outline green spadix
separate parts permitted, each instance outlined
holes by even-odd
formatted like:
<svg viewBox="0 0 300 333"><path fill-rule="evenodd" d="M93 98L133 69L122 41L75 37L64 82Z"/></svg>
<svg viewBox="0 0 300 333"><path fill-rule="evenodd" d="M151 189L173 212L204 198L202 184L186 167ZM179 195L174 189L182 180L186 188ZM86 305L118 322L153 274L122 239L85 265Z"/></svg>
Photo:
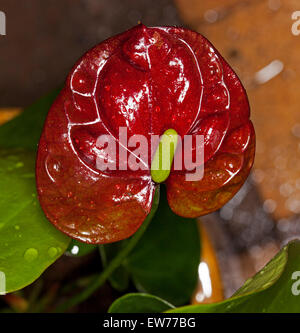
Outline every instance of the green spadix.
<svg viewBox="0 0 300 333"><path fill-rule="evenodd" d="M173 129L169 129L164 132L161 138L153 159L151 165L151 176L153 181L157 183L161 183L165 181L168 177L170 173L171 168L178 140L178 136L177 132Z"/></svg>

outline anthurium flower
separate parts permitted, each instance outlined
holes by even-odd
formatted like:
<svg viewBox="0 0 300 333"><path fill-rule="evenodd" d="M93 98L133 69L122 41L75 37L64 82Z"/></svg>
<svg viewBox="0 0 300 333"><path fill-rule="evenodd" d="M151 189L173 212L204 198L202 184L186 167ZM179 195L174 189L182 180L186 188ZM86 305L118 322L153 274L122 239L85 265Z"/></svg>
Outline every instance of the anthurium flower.
<svg viewBox="0 0 300 333"><path fill-rule="evenodd" d="M169 205L175 213L184 217L194 218L217 210L233 197L247 178L254 159L255 139L254 129L249 118L249 105L245 91L237 76L212 45L200 34L186 29L174 27L146 27L141 24L101 43L86 53L76 64L69 75L65 86L49 111L39 145L36 169L39 199L46 216L58 229L72 237L88 243L107 243L124 239L135 233L150 212L155 191L161 181L166 184ZM138 135L150 141L153 135L161 136L165 137L158 142L156 147L168 140L177 148L178 139L188 135L192 137L202 136L203 157L200 164L203 168L203 178L194 180L186 179L191 169L185 165L180 171L173 166L167 170L151 170L151 166L159 154L147 151L148 161L136 154L134 145L126 145L127 139ZM107 146L99 143L99 137L108 137L117 144L117 155L107 156ZM118 167L112 169L103 170L97 167L99 160ZM144 167L134 170L127 168L130 160L140 162ZM197 142L186 153L196 160ZM120 129L126 129L126 138L120 138ZM170 162L178 154L174 149Z"/></svg>

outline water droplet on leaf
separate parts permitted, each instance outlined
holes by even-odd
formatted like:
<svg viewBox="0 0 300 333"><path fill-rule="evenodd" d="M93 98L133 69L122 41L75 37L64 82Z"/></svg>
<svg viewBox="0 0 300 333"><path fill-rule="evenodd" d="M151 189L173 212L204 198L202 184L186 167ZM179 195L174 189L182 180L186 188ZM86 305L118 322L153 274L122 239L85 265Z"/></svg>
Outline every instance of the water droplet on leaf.
<svg viewBox="0 0 300 333"><path fill-rule="evenodd" d="M24 254L24 259L29 262L31 262L35 260L38 256L38 252L37 249L33 248L30 248L26 250Z"/></svg>
<svg viewBox="0 0 300 333"><path fill-rule="evenodd" d="M55 247L50 247L48 250L48 255L52 258L53 258L57 255L58 251Z"/></svg>
<svg viewBox="0 0 300 333"><path fill-rule="evenodd" d="M20 168L24 166L24 163L22 162L18 162L15 166L16 168Z"/></svg>

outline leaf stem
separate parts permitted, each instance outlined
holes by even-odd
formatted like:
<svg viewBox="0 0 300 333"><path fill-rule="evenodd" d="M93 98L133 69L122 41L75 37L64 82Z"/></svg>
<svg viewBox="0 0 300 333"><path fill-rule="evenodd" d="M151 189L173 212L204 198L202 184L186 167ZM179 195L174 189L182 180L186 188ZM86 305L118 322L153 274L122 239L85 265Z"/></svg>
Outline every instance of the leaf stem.
<svg viewBox="0 0 300 333"><path fill-rule="evenodd" d="M98 288L104 284L104 283L115 270L121 265L124 260L134 248L142 237L147 228L156 212L159 202L159 187L157 187L153 201L151 212L148 215L142 225L138 230L128 241L126 245L116 256L108 265L102 273L94 279L89 286L80 293L74 296L65 302L59 305L55 308L53 312L64 312L70 308L79 304L89 298Z"/></svg>

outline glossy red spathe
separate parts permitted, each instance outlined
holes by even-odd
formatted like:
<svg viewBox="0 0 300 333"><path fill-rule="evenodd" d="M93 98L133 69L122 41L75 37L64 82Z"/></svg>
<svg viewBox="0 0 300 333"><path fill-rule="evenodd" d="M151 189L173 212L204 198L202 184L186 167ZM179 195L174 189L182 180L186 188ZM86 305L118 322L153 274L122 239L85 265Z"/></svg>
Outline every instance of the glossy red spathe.
<svg viewBox="0 0 300 333"><path fill-rule="evenodd" d="M109 134L118 142L119 127L127 127L128 135L141 134L148 138L152 135L161 135L168 129L172 128L182 137L187 134L193 135L204 134L204 176L202 180L193 182L185 180L185 170L179 171L172 170L166 182L168 200L173 212L186 217L195 217L209 213L219 208L231 199L245 181L253 163L255 140L254 130L249 118L249 105L245 91L236 75L211 44L200 34L183 28L167 27L148 28L141 24L96 46L82 57L72 70L62 91L50 109L40 141L37 162L37 186L41 205L48 219L59 229L72 237L88 243L107 243L127 238L136 231L150 212L156 185L151 178L150 169L135 171L129 170L99 171L96 166L96 159L102 151L97 145L97 138L102 134ZM131 154L130 148L126 154Z"/></svg>

